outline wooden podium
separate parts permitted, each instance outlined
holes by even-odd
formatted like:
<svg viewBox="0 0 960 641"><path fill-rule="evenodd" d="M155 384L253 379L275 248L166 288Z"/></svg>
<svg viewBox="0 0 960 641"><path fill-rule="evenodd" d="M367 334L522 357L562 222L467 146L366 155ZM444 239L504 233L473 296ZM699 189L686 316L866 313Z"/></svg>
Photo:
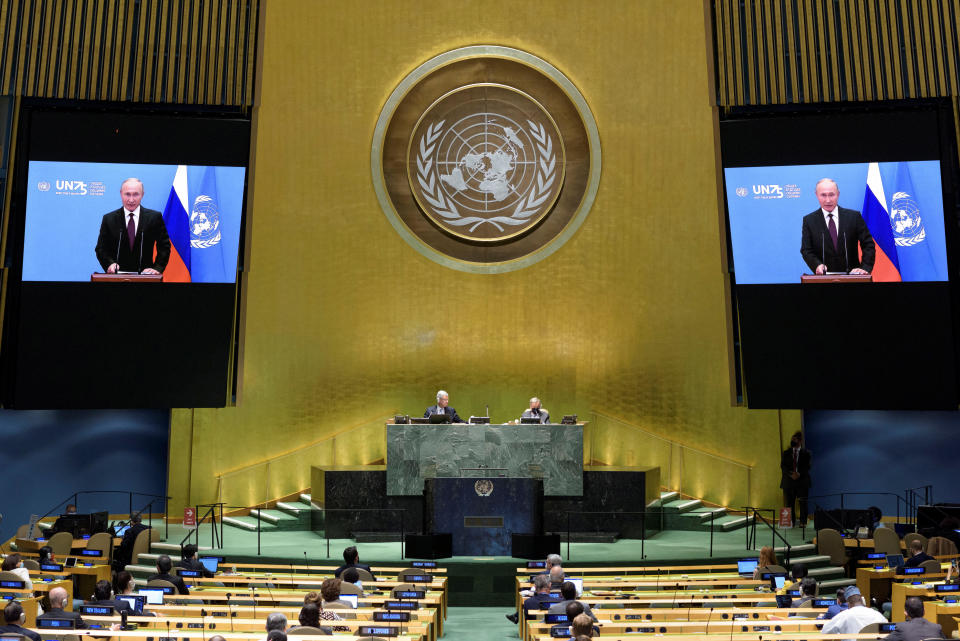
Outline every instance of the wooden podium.
<svg viewBox="0 0 960 641"><path fill-rule="evenodd" d="M809 275L801 275L801 282L805 284L810 283L867 283L872 282L872 274L839 274Z"/></svg>
<svg viewBox="0 0 960 641"><path fill-rule="evenodd" d="M129 282L148 283L163 282L163 274L119 274L93 273L91 276L91 282Z"/></svg>

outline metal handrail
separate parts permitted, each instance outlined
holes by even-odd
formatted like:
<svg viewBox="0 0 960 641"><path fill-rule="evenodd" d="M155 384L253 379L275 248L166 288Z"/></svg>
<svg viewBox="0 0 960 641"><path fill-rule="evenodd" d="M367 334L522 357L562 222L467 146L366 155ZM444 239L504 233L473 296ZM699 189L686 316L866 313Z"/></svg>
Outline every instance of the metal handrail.
<svg viewBox="0 0 960 641"><path fill-rule="evenodd" d="M778 511L776 508L760 508L752 506L744 506L742 509L748 518L752 511L754 518L752 524L748 524L747 529L747 534L746 549L754 549L756 544L756 527L758 519L771 530L771 547L776 547L776 539L779 538L786 549L785 554L786 565L790 565L790 557L792 546L782 534L778 532L774 524L776 520L776 515ZM767 512L768 510L771 514L771 521L767 521L761 512ZM752 539L751 536L751 528L752 530Z"/></svg>

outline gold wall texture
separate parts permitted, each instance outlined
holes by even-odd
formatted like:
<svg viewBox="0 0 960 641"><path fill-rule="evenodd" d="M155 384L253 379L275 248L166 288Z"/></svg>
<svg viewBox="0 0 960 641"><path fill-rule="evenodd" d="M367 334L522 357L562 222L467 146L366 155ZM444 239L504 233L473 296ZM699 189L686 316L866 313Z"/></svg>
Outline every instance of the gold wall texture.
<svg viewBox="0 0 960 641"><path fill-rule="evenodd" d="M462 416L481 414L488 403L494 421L517 417L533 394L556 416L573 412L589 420L587 459L611 465L663 465L663 484L730 505L778 506L780 432L798 427L798 414L748 410L731 405L729 325L718 195L710 17L701 0L483 1L354 2L270 0L263 12L251 218L249 271L246 276L241 390L236 407L173 412L170 475L173 506L219 499L241 507L309 487L310 464L365 465L385 457L384 419L398 412L420 413L443 387ZM372 130L385 99L404 75L439 52L474 44L498 44L528 51L560 68L584 94L598 122L603 152L603 174L595 205L578 233L558 253L526 269L499 275L476 275L444 268L419 255L394 232L375 200L369 165Z"/></svg>

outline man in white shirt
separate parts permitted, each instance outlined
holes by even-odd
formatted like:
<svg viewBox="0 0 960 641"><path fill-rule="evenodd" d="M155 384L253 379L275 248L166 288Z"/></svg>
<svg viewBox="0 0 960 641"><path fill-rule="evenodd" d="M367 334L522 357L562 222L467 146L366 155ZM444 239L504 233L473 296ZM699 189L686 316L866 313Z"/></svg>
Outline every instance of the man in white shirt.
<svg viewBox="0 0 960 641"><path fill-rule="evenodd" d="M841 612L827 622L820 631L824 634L855 634L871 623L886 623L887 619L879 612L864 605L860 591L856 586L849 586L843 591L849 608Z"/></svg>

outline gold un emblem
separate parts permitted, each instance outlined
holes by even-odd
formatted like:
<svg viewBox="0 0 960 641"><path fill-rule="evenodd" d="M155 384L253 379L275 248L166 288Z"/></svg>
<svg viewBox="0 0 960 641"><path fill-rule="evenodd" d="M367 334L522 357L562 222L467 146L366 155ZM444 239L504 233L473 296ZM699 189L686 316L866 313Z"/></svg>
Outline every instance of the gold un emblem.
<svg viewBox="0 0 960 641"><path fill-rule="evenodd" d="M503 85L486 83L459 88L443 96L424 113L411 135L407 164L410 187L421 209L437 225L449 233L475 241L492 242L509 239L536 225L551 209L562 188L565 164L562 138L554 121L538 102L520 90Z"/></svg>

